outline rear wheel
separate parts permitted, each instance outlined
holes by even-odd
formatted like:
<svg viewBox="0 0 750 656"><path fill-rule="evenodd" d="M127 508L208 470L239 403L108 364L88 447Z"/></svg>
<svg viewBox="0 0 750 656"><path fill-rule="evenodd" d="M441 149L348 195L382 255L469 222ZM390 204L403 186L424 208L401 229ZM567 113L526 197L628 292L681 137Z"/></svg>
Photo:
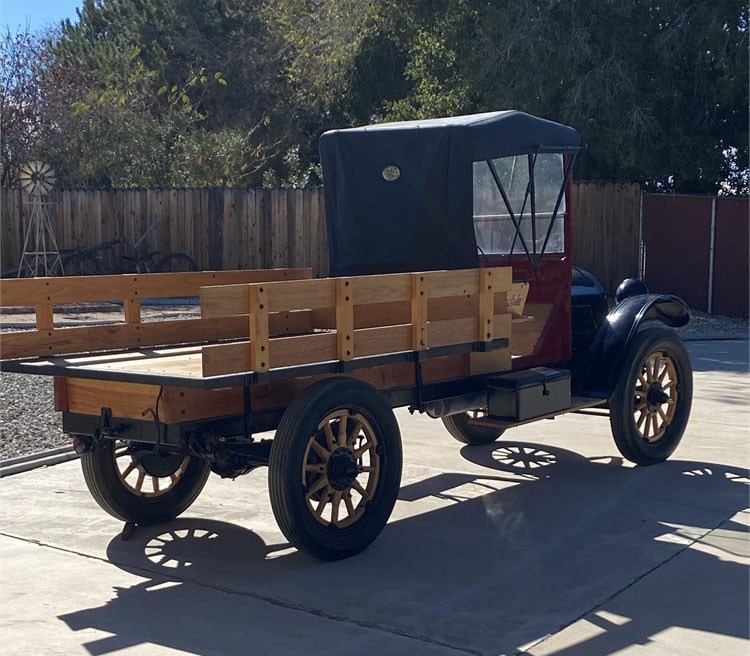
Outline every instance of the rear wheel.
<svg viewBox="0 0 750 656"><path fill-rule="evenodd" d="M628 349L615 390L610 400L610 421L614 440L622 456L636 464L645 465L654 464L666 460L678 446L688 422L692 401L693 384L690 360L683 343L673 331L661 328L649 328L638 333Z"/></svg>
<svg viewBox="0 0 750 656"><path fill-rule="evenodd" d="M173 519L186 510L196 499L206 483L210 470L206 461L195 457L155 450L152 445L110 440L106 440L81 456L83 475L88 488L95 500L106 512L121 520L145 525L165 522Z"/></svg>
<svg viewBox="0 0 750 656"><path fill-rule="evenodd" d="M470 411L447 416L441 418L445 427L452 436L460 442L469 445L479 445L491 443L495 441L504 433L503 429L495 428L481 425L478 421L487 416L486 409L478 409Z"/></svg>
<svg viewBox="0 0 750 656"><path fill-rule="evenodd" d="M400 432L392 409L376 389L365 383L347 378L332 378L313 384L291 403L280 421L272 447L269 466L269 486L271 505L278 524L287 539L297 548L321 559L335 560L361 552L376 538L385 526L395 503L400 483L402 460Z"/></svg>

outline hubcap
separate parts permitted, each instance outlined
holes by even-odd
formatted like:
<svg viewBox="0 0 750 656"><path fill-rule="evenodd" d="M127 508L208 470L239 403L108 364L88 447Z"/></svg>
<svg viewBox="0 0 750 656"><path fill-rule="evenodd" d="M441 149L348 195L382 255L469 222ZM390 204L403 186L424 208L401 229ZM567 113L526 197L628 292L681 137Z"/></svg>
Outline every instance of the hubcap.
<svg viewBox="0 0 750 656"><path fill-rule="evenodd" d="M309 511L319 523L327 527L344 528L360 520L366 511L367 505L373 498L377 488L381 462L380 446L375 432L371 424L362 414L346 409L340 409L329 414L319 424L316 432L308 441L303 463L302 480L306 504Z"/></svg>
<svg viewBox="0 0 750 656"><path fill-rule="evenodd" d="M678 374L673 360L666 352L656 351L647 356L635 382L634 393L634 422L641 439L650 444L656 443L667 435L675 414L679 389Z"/></svg>

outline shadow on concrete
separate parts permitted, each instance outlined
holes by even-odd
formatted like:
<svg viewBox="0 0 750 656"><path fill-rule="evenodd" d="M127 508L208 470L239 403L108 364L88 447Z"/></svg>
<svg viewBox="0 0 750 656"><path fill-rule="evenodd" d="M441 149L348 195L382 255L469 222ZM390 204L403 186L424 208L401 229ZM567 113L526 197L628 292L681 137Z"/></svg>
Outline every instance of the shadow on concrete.
<svg viewBox="0 0 750 656"><path fill-rule="evenodd" d="M599 634L560 653L598 656L647 642L657 634L677 626L742 639L748 635L747 567L735 561L747 527L726 520L748 507L748 470L707 463L674 460L648 468L627 467L617 458L586 458L567 450L532 443L503 441L484 447L464 447L462 457L484 469L479 473L443 473L403 487L394 519L367 552L343 561L322 564L293 550L286 544L266 544L258 535L243 527L209 519L183 519L159 527L140 527L127 543L114 536L106 553L112 563L145 579L130 588L118 588L109 603L60 617L74 631L93 627L112 636L86 645L91 654L103 654L149 642L192 654L253 653L254 640L268 645L296 631L292 623L283 630L256 617L246 602L269 601L276 606L375 628L424 641L424 645L450 647L476 654L513 654L599 608L625 619L616 623L593 614ZM365 653L335 644L310 643L305 654ZM721 537L703 549L698 541L721 525ZM638 586L647 586L646 599L638 591ZM237 652L226 647L239 639Z"/></svg>

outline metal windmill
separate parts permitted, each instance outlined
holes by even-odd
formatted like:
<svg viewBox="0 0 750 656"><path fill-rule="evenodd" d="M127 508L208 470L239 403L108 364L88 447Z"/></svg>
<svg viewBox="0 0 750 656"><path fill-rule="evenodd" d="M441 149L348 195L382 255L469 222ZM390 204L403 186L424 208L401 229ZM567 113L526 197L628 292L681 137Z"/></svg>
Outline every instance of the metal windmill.
<svg viewBox="0 0 750 656"><path fill-rule="evenodd" d="M20 278L25 267L34 276L64 275L63 268L48 209L48 195L55 182L54 172L50 166L41 162L31 162L22 168L19 177L20 186L28 193L30 209L29 220L25 236L22 256L17 274Z"/></svg>

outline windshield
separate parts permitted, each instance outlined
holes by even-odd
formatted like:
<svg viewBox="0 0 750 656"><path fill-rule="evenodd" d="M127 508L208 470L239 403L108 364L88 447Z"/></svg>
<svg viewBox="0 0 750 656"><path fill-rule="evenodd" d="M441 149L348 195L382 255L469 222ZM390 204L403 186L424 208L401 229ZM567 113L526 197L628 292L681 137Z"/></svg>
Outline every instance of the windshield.
<svg viewBox="0 0 750 656"><path fill-rule="evenodd" d="M520 227L521 233L530 252L540 253L546 237L564 177L562 153L542 153L537 155L534 164L534 199L536 220L533 226L531 218L531 194L527 194L529 183L529 171L533 156L524 155L493 159L492 164L505 192L512 211ZM487 161L473 162L473 210L475 234L478 247L486 254L505 254L524 252L522 244L492 172L490 165ZM565 210L565 200L563 196L545 252L564 253L564 223L561 218Z"/></svg>

